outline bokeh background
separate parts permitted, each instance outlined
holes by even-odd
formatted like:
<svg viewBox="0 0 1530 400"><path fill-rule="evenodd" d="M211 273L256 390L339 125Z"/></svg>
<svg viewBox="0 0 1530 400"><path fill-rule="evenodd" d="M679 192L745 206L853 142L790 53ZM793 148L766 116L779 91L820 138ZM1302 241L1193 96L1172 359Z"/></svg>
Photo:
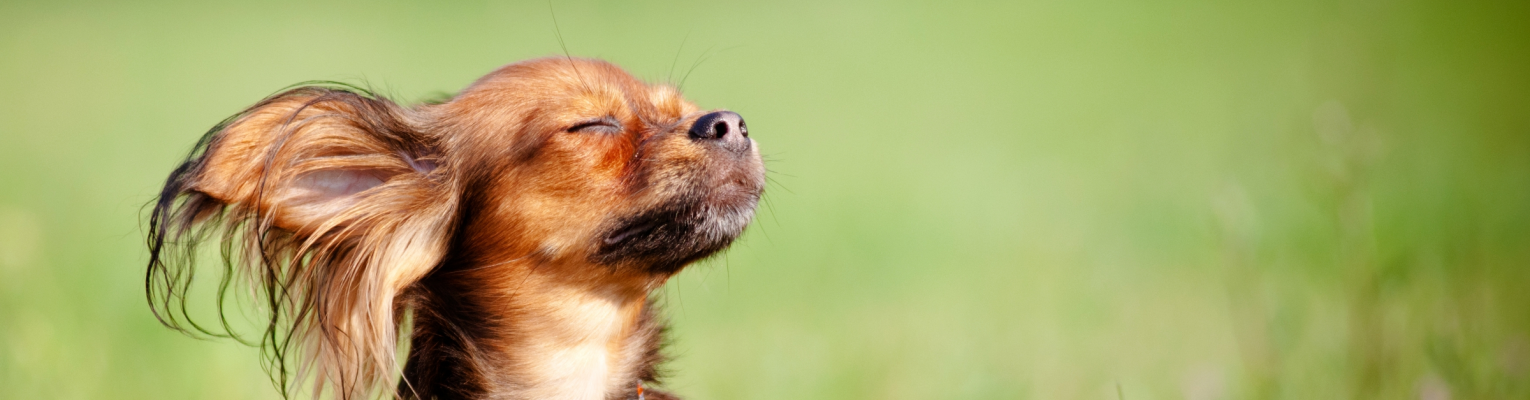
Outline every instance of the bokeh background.
<svg viewBox="0 0 1530 400"><path fill-rule="evenodd" d="M663 293L675 328L669 388L694 399L1530 399L1530 18L1530 2L1375 0L1247 2L1183 1L1021 1L523 2L100 2L8 0L0 4L0 399L277 399L253 349L230 341L196 341L159 326L143 301L143 206L196 139L213 124L287 85L316 78L362 84L405 103L452 93L501 64L561 53L552 10L569 54L609 59L650 80L681 83L690 100L743 113L769 159L773 182L754 226L729 253L679 274Z"/></svg>

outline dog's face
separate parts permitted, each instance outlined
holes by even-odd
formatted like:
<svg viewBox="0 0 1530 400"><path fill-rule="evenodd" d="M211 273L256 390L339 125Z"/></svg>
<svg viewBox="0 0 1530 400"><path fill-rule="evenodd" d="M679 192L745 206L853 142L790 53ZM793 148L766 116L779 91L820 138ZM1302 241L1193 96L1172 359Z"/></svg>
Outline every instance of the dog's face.
<svg viewBox="0 0 1530 400"><path fill-rule="evenodd" d="M749 223L764 186L764 169L757 148L742 118L734 112L698 109L671 87L645 84L610 64L592 60L546 59L510 65L482 78L452 101L424 110L440 124L447 160L456 159L464 184L468 221L463 242L476 249L496 249L502 253L477 255L494 259L531 256L558 265L598 265L626 272L668 274L693 261L725 248Z"/></svg>

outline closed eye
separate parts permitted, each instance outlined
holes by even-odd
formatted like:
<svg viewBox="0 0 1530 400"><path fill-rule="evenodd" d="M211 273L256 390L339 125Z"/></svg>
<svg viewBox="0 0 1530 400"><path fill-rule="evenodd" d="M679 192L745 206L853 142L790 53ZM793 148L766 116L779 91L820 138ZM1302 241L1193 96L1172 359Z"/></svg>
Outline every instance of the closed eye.
<svg viewBox="0 0 1530 400"><path fill-rule="evenodd" d="M575 133L619 134L622 130L620 124L613 118L609 116L583 121L567 129L567 132Z"/></svg>

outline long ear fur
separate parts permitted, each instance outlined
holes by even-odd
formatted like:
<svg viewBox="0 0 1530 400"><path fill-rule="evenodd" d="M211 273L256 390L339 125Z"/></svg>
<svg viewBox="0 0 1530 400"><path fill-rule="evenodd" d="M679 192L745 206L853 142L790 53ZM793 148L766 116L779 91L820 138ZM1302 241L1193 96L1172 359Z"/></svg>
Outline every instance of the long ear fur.
<svg viewBox="0 0 1530 400"><path fill-rule="evenodd" d="M458 202L452 176L435 137L423 131L415 112L361 90L305 86L274 95L215 127L168 180L150 216L150 259L146 281L150 303L162 323L185 332L238 337L225 321L221 330L207 329L190 320L185 303L195 269L196 245L214 237L222 242L224 273L218 291L219 312L234 277L241 276L254 284L269 316L260 344L266 348L273 378L286 394L312 378L315 398L327 392L339 398L369 398L394 385L397 374L396 354L398 326L405 307L399 294L436 266L446 250Z"/></svg>

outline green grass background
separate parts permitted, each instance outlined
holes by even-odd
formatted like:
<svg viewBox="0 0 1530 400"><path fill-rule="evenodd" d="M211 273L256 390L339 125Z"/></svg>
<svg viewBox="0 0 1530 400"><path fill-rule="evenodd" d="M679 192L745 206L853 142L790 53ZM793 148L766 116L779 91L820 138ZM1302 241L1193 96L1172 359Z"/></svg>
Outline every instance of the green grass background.
<svg viewBox="0 0 1530 400"><path fill-rule="evenodd" d="M726 255L683 272L664 290L675 338L670 388L693 399L1530 399L1530 22L1530 2L1375 0L1247 2L1179 1L838 2L834 1L594 2L552 1L569 53L610 60L651 81L681 81L693 102L740 111L768 157L774 182L754 226ZM324 79L366 84L402 102L453 92L503 63L562 53L547 2L8 2L0 3L0 399L276 399L254 350L229 341L195 341L157 325L143 299L142 207L203 130L264 96L298 81Z"/></svg>

